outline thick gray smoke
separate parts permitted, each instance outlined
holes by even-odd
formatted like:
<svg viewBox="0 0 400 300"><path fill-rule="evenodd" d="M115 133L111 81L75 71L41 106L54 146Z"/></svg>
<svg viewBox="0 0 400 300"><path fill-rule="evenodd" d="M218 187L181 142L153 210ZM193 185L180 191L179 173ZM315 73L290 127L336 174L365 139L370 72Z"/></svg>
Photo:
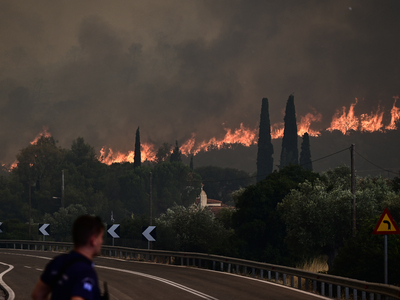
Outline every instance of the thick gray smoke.
<svg viewBox="0 0 400 300"><path fill-rule="evenodd" d="M233 1L161 0L155 1L102 0L80 1L21 1L0 1L0 123L0 161L12 162L19 149L25 147L46 125L62 147L70 147L72 140L81 136L98 150L105 145L120 151L133 150L135 130L140 125L142 141L160 145L164 142L185 141L194 133L199 141L224 136L224 127L235 129L242 123L251 128L257 128L262 97L269 97L271 123L282 122L287 97L294 92L297 116L304 115L314 109L322 114L323 120L311 126L321 130L328 127L335 112L343 106L349 107L356 97L360 99L355 113L369 113L380 105L385 109L384 122L388 123L394 96L400 93L399 51L398 42L400 1L395 0L382 2L369 0L305 1ZM311 149L314 156L319 156L317 146Z"/></svg>

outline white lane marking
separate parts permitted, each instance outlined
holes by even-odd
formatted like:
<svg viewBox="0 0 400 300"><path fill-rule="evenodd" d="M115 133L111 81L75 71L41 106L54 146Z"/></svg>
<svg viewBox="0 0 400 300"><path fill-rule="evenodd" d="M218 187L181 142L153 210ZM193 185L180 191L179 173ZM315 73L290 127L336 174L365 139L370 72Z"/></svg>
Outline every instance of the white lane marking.
<svg viewBox="0 0 400 300"><path fill-rule="evenodd" d="M236 276L245 279L251 280L258 281L262 283L276 286L282 288L289 289L296 292L309 295L310 296L321 299L330 299L330 298L305 291L290 287L291 286L286 286L273 282L266 281L264 280L240 275L232 273L222 272L212 270L202 269L198 269L198 270L218 273L221 274L231 276ZM24 254L4 252L0 252L0 253L14 255L18 255L32 257L45 259L49 260L53 259L53 258ZM167 266L180 268L186 266L169 265ZM112 260L114 258L104 257L100 257L98 258L104 259L108 259ZM144 262L136 261L133 263L146 263L148 262ZM125 261L127 260L119 259L114 259L117 260L121 261ZM97 264L96 267L100 267Z"/></svg>
<svg viewBox="0 0 400 300"><path fill-rule="evenodd" d="M128 270L109 267L96 265L97 268L107 269L110 270L128 273L148 278L159 281L185 291L193 294L202 298L207 299L218 300L218 299L211 296L198 291L185 286L169 280L159 277L143 273Z"/></svg>
<svg viewBox="0 0 400 300"><path fill-rule="evenodd" d="M32 267L28 266L23 266L26 268L30 269Z"/></svg>
<svg viewBox="0 0 400 300"><path fill-rule="evenodd" d="M9 295L9 296L8 300L14 300L15 296L15 294L13 290L4 282L2 278L4 274L5 274L10 271L14 268L14 266L4 263L0 262L0 264L7 266L9 268L1 273L0 274L0 285L2 285L7 291Z"/></svg>

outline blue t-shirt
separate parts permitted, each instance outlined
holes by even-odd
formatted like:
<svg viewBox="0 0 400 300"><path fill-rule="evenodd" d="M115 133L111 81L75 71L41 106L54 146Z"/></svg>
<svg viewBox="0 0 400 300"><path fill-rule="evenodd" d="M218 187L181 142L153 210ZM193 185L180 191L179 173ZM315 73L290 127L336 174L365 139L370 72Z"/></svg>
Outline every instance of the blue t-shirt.
<svg viewBox="0 0 400 300"><path fill-rule="evenodd" d="M93 262L78 252L72 251L70 253L61 255L54 258L51 262L47 264L46 268L41 276L41 280L52 288L52 295L51 299L64 300L69 300L74 296L79 296L87 300L96 300L100 299L100 292L97 275L95 271ZM59 279L57 283L55 282L58 274L66 266L68 266L63 273L63 274Z"/></svg>

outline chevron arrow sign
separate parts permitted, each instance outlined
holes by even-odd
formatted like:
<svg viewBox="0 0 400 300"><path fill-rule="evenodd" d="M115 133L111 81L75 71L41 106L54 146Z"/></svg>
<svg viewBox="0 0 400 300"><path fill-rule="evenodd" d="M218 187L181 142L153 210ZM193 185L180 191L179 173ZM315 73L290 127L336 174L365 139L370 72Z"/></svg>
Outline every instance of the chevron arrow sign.
<svg viewBox="0 0 400 300"><path fill-rule="evenodd" d="M149 226L147 227L148 228L144 227L141 229L145 231L143 231L142 234L147 240L147 241L152 242L157 240L155 240L156 236L156 229L155 231L156 226Z"/></svg>
<svg viewBox="0 0 400 300"><path fill-rule="evenodd" d="M39 235L43 235L46 236L50 235L50 224L39 224Z"/></svg>
<svg viewBox="0 0 400 300"><path fill-rule="evenodd" d="M108 227L107 233L113 238L120 238L120 232L119 228L120 224L114 224L106 226Z"/></svg>

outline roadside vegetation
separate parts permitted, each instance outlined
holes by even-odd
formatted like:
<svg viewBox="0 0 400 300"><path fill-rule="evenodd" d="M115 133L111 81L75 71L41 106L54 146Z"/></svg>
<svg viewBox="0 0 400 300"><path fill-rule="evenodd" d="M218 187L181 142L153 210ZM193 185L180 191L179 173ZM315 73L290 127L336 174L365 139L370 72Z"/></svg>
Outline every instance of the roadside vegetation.
<svg viewBox="0 0 400 300"><path fill-rule="evenodd" d="M376 282L383 282L383 237L371 234L384 208L388 208L395 221L400 222L400 178L390 180L379 177L357 177L356 199L357 207L357 227L355 238L352 233L352 194L350 190L350 169L345 165L319 174L295 165L290 165L272 173L256 183L255 176L239 170L212 166L199 168L185 165L176 151L172 160L164 145L157 162L136 165L129 163L107 165L100 162L93 148L80 138L74 141L70 149L60 148L52 137L41 137L37 142L21 150L17 157L17 166L9 173L0 176L0 219L2 231L0 239L41 239L37 231L39 223L51 223L51 234L45 240L70 241L70 227L76 216L86 213L100 215L105 223L118 223L121 227L121 239L115 239L115 245L134 247L147 247L141 236L142 227L150 225L150 177L152 188L152 223L157 226L156 249L210 253L296 267L316 272L321 272ZM400 286L400 237L392 235L389 239L389 282ZM216 215L194 204L202 183L209 198L219 200L235 209L223 209ZM62 170L64 170L65 189L62 195ZM109 237L105 243L112 243Z"/></svg>

